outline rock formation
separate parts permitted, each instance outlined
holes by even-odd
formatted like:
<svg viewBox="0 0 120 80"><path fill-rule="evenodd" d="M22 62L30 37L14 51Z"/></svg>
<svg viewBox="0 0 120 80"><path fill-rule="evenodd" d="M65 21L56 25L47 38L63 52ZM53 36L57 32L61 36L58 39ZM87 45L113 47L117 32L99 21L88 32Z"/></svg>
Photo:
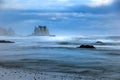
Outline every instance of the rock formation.
<svg viewBox="0 0 120 80"><path fill-rule="evenodd" d="M32 35L33 36L49 36L49 31L47 27L45 26L38 26L37 28L36 26Z"/></svg>
<svg viewBox="0 0 120 80"><path fill-rule="evenodd" d="M96 48L92 45L82 45L76 48L89 48L93 49Z"/></svg>
<svg viewBox="0 0 120 80"><path fill-rule="evenodd" d="M11 28L10 27L7 31L7 35L10 36L14 36L15 34L14 30Z"/></svg>
<svg viewBox="0 0 120 80"><path fill-rule="evenodd" d="M6 33L7 32L4 28L0 27L0 36L4 36Z"/></svg>
<svg viewBox="0 0 120 80"><path fill-rule="evenodd" d="M1 27L0 28L0 36L15 36L15 33L13 29L12 28L6 29L5 29Z"/></svg>
<svg viewBox="0 0 120 80"><path fill-rule="evenodd" d="M15 42L3 40L0 40L0 43L15 43Z"/></svg>
<svg viewBox="0 0 120 80"><path fill-rule="evenodd" d="M106 44L101 41L97 41L95 44L99 45L103 45Z"/></svg>

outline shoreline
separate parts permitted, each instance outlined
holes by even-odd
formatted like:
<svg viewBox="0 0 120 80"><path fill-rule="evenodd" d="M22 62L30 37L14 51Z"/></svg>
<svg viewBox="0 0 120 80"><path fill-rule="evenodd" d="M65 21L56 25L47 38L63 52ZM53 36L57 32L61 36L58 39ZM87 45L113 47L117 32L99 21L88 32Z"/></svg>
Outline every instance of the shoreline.
<svg viewBox="0 0 120 80"><path fill-rule="evenodd" d="M60 37L50 38L44 37L46 38L30 37L21 38L17 37L19 38L6 38L5 40L15 41L15 44L0 44L0 80L120 80L120 76L119 78L120 72L120 66L119 61L120 57L119 55L120 43L119 39L116 41L108 39L100 39L94 40L89 38L84 39L80 38L70 38ZM75 48L78 46L85 43L89 43L95 46L96 47L95 51L94 49L81 49ZM98 42L99 44L95 44L96 41L101 41L106 44L100 44L102 42Z"/></svg>
<svg viewBox="0 0 120 80"><path fill-rule="evenodd" d="M112 79L117 80L119 79L115 79L111 77L112 78L105 76L107 77L103 76L92 76L84 74L83 75L77 74L79 75L75 74L64 73L54 72L41 72L36 70L28 69L16 68L2 67L0 65L0 80L114 80Z"/></svg>
<svg viewBox="0 0 120 80"><path fill-rule="evenodd" d="M62 73L52 72L42 72L35 70L26 69L18 68L13 68L1 67L0 65L0 79L3 80L81 80L81 77L77 75L73 74Z"/></svg>

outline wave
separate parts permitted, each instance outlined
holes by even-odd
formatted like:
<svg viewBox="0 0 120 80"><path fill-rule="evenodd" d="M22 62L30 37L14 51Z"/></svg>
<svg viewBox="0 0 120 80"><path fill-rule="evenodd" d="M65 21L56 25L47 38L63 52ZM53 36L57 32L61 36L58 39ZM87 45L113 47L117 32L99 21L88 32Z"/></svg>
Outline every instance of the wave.
<svg viewBox="0 0 120 80"><path fill-rule="evenodd" d="M8 37L2 36L0 37L1 39L5 39L18 40L26 40L35 41L39 41L44 42L49 41L53 42L52 41L56 42L54 41L90 41L88 42L93 41L97 41L110 42L120 42L120 38L118 36L114 36L110 37L111 36L105 37L97 37L99 36L95 37L84 37L86 36L82 37L84 36L78 37L71 36L73 37L69 36L57 36L53 37L49 36L36 36L22 37Z"/></svg>
<svg viewBox="0 0 120 80"><path fill-rule="evenodd" d="M51 37L49 36L34 36L30 37L1 37L1 39L9 40L14 41L17 46L21 48L21 47L24 48L36 49L43 48L75 48L83 44L86 44L93 45L98 49L120 49L120 41L119 37L104 37L105 36L101 37L86 37L84 36L78 37L62 36ZM102 43L97 43L95 42L99 41ZM117 40L115 39L117 38Z"/></svg>

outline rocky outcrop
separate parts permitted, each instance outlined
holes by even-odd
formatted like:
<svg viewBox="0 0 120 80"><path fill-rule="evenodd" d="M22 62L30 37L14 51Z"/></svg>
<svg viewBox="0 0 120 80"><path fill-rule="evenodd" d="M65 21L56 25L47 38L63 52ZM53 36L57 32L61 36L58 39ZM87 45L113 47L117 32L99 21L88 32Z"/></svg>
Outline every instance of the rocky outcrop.
<svg viewBox="0 0 120 80"><path fill-rule="evenodd" d="M76 48L88 48L92 49L96 48L92 45L82 45Z"/></svg>
<svg viewBox="0 0 120 80"><path fill-rule="evenodd" d="M10 36L15 36L15 31L11 28L10 27L7 31L7 35Z"/></svg>
<svg viewBox="0 0 120 80"><path fill-rule="evenodd" d="M1 40L0 40L0 43L15 43L11 41Z"/></svg>
<svg viewBox="0 0 120 80"><path fill-rule="evenodd" d="M49 36L49 31L47 27L45 26L38 26L37 28L36 26L32 35L33 36Z"/></svg>
<svg viewBox="0 0 120 80"><path fill-rule="evenodd" d="M106 44L101 41L97 41L96 44L99 45L103 45Z"/></svg>
<svg viewBox="0 0 120 80"><path fill-rule="evenodd" d="M0 28L0 36L15 36L15 33L13 29L12 28L6 29L5 29L1 27Z"/></svg>
<svg viewBox="0 0 120 80"><path fill-rule="evenodd" d="M7 33L6 29L5 29L1 27L0 28L0 36L6 35L6 31Z"/></svg>

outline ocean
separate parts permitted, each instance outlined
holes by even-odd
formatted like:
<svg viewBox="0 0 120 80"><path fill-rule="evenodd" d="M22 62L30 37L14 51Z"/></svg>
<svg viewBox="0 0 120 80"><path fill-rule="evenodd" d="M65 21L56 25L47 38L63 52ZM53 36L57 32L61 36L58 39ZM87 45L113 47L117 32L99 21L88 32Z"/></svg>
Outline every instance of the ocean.
<svg viewBox="0 0 120 80"><path fill-rule="evenodd" d="M93 77L106 77L111 80L120 80L120 37L118 36L106 36L82 37L69 37L64 36L48 37L47 36L39 37L35 36L37 37L0 37L0 40L8 40L16 42L14 43L1 43L0 46L0 66L12 67L30 69L35 70L43 72L47 72L66 73L79 75L83 75ZM97 48L94 49L90 49L76 48L83 44L86 44L93 45ZM97 43L95 42L100 41L104 43Z"/></svg>

